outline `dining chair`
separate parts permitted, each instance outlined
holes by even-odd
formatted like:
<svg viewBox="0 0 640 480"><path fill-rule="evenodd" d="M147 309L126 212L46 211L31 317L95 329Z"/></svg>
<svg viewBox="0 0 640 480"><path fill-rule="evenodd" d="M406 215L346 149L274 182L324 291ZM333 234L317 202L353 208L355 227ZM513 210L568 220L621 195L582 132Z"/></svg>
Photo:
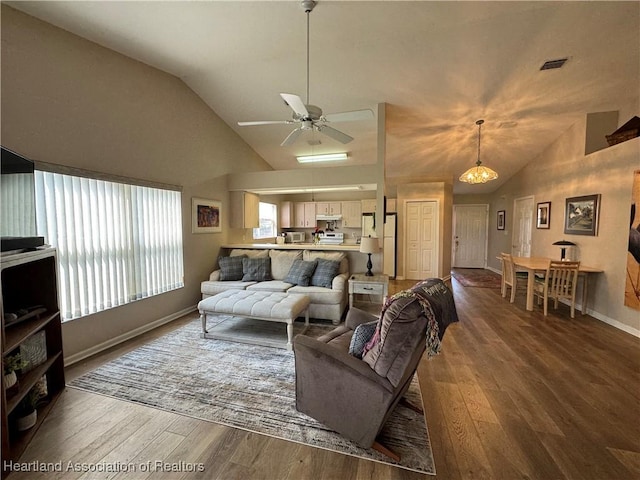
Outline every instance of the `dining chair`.
<svg viewBox="0 0 640 480"><path fill-rule="evenodd" d="M527 278L527 272L517 272L513 263L512 254L501 252L502 267L502 271L501 294L504 299L506 295L507 288L511 288L510 303L515 302L515 294L518 287L518 280L521 279L526 282ZM526 284L525 282L524 288L526 288Z"/></svg>
<svg viewBox="0 0 640 480"><path fill-rule="evenodd" d="M543 311L545 316L547 316L548 310L548 298L554 299L554 309L557 309L559 299L565 299L570 301L571 314L571 318L575 318L575 301L578 275L580 263L579 261L558 261L550 260L543 279L536 279L534 286L534 293L538 298L538 304L542 300L544 303Z"/></svg>

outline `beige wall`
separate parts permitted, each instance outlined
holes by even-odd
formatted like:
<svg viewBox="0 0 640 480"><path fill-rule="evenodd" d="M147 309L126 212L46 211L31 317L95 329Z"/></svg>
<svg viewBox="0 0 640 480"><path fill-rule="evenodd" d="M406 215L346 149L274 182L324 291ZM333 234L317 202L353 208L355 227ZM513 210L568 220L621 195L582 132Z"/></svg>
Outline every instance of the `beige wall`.
<svg viewBox="0 0 640 480"><path fill-rule="evenodd" d="M511 241L514 198L532 195L535 203L551 201L550 230L533 229L532 242L532 256L544 256L559 258L559 248L551 243L565 238L577 244L574 255L585 264L603 269L604 273L594 277L590 289L589 308L595 316L636 334L640 333L640 313L624 305L624 295L632 182L632 173L640 164L640 137L587 155L584 155L585 147L586 115L584 120L575 124L565 132L537 158L493 194L490 204L489 247L488 260L491 267L499 269L499 262L495 257L502 251L511 251ZM601 193L599 234L595 236L568 235L564 233L565 198ZM497 210L506 210L506 231L497 231L495 220ZM620 116L620 123L625 123L630 117L628 113Z"/></svg>
<svg viewBox="0 0 640 480"><path fill-rule="evenodd" d="M215 262L220 245L227 242L228 219L227 173L270 170L269 166L246 144L192 91L179 79L2 5L2 131L2 145L33 159L107 173L183 186L183 220L185 288L63 324L65 356L70 356L195 305L200 297L200 282L206 279ZM223 204L223 234L191 234L191 200L192 196L221 200Z"/></svg>

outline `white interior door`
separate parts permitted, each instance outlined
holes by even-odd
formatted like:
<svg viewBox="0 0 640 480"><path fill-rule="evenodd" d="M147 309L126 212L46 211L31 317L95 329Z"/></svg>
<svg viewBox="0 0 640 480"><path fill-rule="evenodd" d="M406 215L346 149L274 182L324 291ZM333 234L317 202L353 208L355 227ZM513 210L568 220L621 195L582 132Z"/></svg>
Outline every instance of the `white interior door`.
<svg viewBox="0 0 640 480"><path fill-rule="evenodd" d="M438 276L438 204L434 201L408 201L406 205L406 213L405 278L418 280Z"/></svg>
<svg viewBox="0 0 640 480"><path fill-rule="evenodd" d="M454 205L454 214L453 266L460 268L483 268L486 266L487 248L488 212L489 208L487 204L483 205Z"/></svg>
<svg viewBox="0 0 640 480"><path fill-rule="evenodd" d="M532 230L534 223L534 198L531 196L514 199L514 206L513 232L512 241L512 256L531 257L531 246Z"/></svg>

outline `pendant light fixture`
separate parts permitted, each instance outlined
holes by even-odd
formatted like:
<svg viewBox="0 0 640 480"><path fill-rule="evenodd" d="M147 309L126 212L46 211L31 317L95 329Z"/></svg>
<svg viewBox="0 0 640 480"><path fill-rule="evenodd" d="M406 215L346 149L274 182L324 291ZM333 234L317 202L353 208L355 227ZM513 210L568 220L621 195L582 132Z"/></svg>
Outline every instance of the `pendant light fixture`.
<svg viewBox="0 0 640 480"><path fill-rule="evenodd" d="M478 156L476 166L469 169L459 177L459 180L471 184L485 183L491 180L494 180L498 178L498 174L492 169L482 165L480 159L481 130L481 126L484 122L484 120L475 121L478 126Z"/></svg>

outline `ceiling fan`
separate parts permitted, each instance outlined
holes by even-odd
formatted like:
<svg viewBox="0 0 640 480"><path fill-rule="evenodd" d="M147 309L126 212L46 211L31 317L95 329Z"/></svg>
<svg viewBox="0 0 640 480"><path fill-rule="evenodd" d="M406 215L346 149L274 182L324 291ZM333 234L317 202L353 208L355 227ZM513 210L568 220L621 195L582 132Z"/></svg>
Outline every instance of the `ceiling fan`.
<svg viewBox="0 0 640 480"><path fill-rule="evenodd" d="M292 145L303 132L315 130L328 136L341 143L346 144L352 141L352 137L326 124L329 123L365 120L372 119L374 115L372 110L368 109L328 114L323 114L322 108L309 104L309 15L317 3L313 0L302 0L301 5L307 15L307 99L306 104L298 95L285 93L280 94L284 101L293 111L292 120L254 121L238 122L238 126L248 126L278 124L298 124L299 126L290 133L280 145L287 146Z"/></svg>

